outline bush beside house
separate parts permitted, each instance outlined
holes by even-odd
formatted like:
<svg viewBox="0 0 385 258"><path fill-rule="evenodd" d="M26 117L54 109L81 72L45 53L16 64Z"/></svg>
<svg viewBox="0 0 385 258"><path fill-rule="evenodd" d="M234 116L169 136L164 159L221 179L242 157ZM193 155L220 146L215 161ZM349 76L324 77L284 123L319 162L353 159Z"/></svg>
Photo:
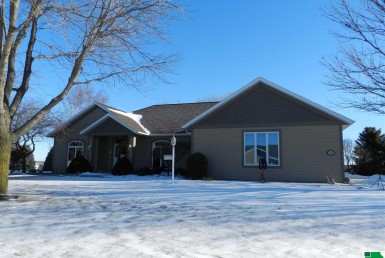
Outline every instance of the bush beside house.
<svg viewBox="0 0 385 258"><path fill-rule="evenodd" d="M48 153L44 162L43 171L52 171L53 154L54 148L53 150L53 146Z"/></svg>
<svg viewBox="0 0 385 258"><path fill-rule="evenodd" d="M78 156L72 160L68 167L66 172L72 174L80 173L84 172L88 172L92 171L91 166L89 162L83 155L80 155Z"/></svg>
<svg viewBox="0 0 385 258"><path fill-rule="evenodd" d="M191 155L187 161L187 168L185 174L186 178L197 179L202 179L206 177L207 175L207 169L208 161L206 157L201 153L195 153Z"/></svg>
<svg viewBox="0 0 385 258"><path fill-rule="evenodd" d="M124 157L119 159L118 159L112 170L112 175L124 175L133 174L134 172L133 166L132 165L128 158Z"/></svg>

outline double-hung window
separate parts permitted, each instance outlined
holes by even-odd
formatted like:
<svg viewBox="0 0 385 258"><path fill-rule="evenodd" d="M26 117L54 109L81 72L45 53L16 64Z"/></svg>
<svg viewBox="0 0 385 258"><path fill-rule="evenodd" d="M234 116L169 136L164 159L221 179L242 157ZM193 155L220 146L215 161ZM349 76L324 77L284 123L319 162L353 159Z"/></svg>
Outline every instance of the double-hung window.
<svg viewBox="0 0 385 258"><path fill-rule="evenodd" d="M258 166L260 159L264 158L266 161L268 166L280 166L280 141L279 132L275 131L269 132L244 132L244 166Z"/></svg>

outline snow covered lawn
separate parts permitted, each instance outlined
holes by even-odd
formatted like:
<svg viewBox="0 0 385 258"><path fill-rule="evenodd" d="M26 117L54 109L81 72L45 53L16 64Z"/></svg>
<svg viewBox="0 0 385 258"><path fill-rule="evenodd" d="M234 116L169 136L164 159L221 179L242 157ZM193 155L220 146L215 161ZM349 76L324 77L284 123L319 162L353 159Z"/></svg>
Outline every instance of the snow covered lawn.
<svg viewBox="0 0 385 258"><path fill-rule="evenodd" d="M99 177L90 173L88 177L70 176L10 176L10 193L20 195L18 200L0 202L0 257L7 257L160 257L339 257L364 257L364 252L380 251L385 255L385 191L371 188L364 180L353 185L341 185L286 183L272 183L177 180L173 186L168 177Z"/></svg>

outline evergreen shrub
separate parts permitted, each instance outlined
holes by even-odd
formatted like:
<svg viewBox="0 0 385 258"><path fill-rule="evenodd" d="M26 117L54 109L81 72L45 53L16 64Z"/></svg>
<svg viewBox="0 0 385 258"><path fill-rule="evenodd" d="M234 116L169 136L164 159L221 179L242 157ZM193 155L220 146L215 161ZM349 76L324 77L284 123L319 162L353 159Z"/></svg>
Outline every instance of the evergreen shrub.
<svg viewBox="0 0 385 258"><path fill-rule="evenodd" d="M82 173L83 172L88 172L92 171L91 166L91 165L87 159L82 155L79 155L73 159L69 165L66 172L70 174Z"/></svg>
<svg viewBox="0 0 385 258"><path fill-rule="evenodd" d="M206 157L201 153L194 153L188 158L187 163L187 168L185 172L185 176L188 178L193 179L202 179L207 177L207 169L208 161Z"/></svg>
<svg viewBox="0 0 385 258"><path fill-rule="evenodd" d="M43 171L52 171L53 154L53 146L48 153L45 160L43 167Z"/></svg>
<svg viewBox="0 0 385 258"><path fill-rule="evenodd" d="M124 175L133 174L134 172L133 166L132 165L128 158L124 157L123 158L119 158L115 165L114 166L112 171L112 175Z"/></svg>

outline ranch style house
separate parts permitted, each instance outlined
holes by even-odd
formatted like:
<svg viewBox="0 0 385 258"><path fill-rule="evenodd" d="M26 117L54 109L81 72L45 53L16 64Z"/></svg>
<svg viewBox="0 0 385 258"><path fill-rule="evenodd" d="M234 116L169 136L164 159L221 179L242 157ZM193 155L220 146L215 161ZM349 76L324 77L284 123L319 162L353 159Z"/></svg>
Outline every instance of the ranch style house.
<svg viewBox="0 0 385 258"><path fill-rule="evenodd" d="M350 119L294 93L263 78L257 78L223 100L218 102L210 102L155 105L131 112L127 112L99 103L94 103L66 122L66 131L63 135L59 129L48 134L54 138L53 173L64 173L71 160L81 153L91 164L93 171L111 172L114 165L120 157L127 157L135 169L170 169L170 163L168 158L171 153L171 137L176 136L176 153L175 164L176 168L185 168L188 157L193 153L200 152L208 158L208 177L220 180L257 180L260 174L258 164L263 157L268 165L264 175L271 181L304 182L327 182L327 178L340 182L344 182L343 141L342 131L354 122Z"/></svg>

